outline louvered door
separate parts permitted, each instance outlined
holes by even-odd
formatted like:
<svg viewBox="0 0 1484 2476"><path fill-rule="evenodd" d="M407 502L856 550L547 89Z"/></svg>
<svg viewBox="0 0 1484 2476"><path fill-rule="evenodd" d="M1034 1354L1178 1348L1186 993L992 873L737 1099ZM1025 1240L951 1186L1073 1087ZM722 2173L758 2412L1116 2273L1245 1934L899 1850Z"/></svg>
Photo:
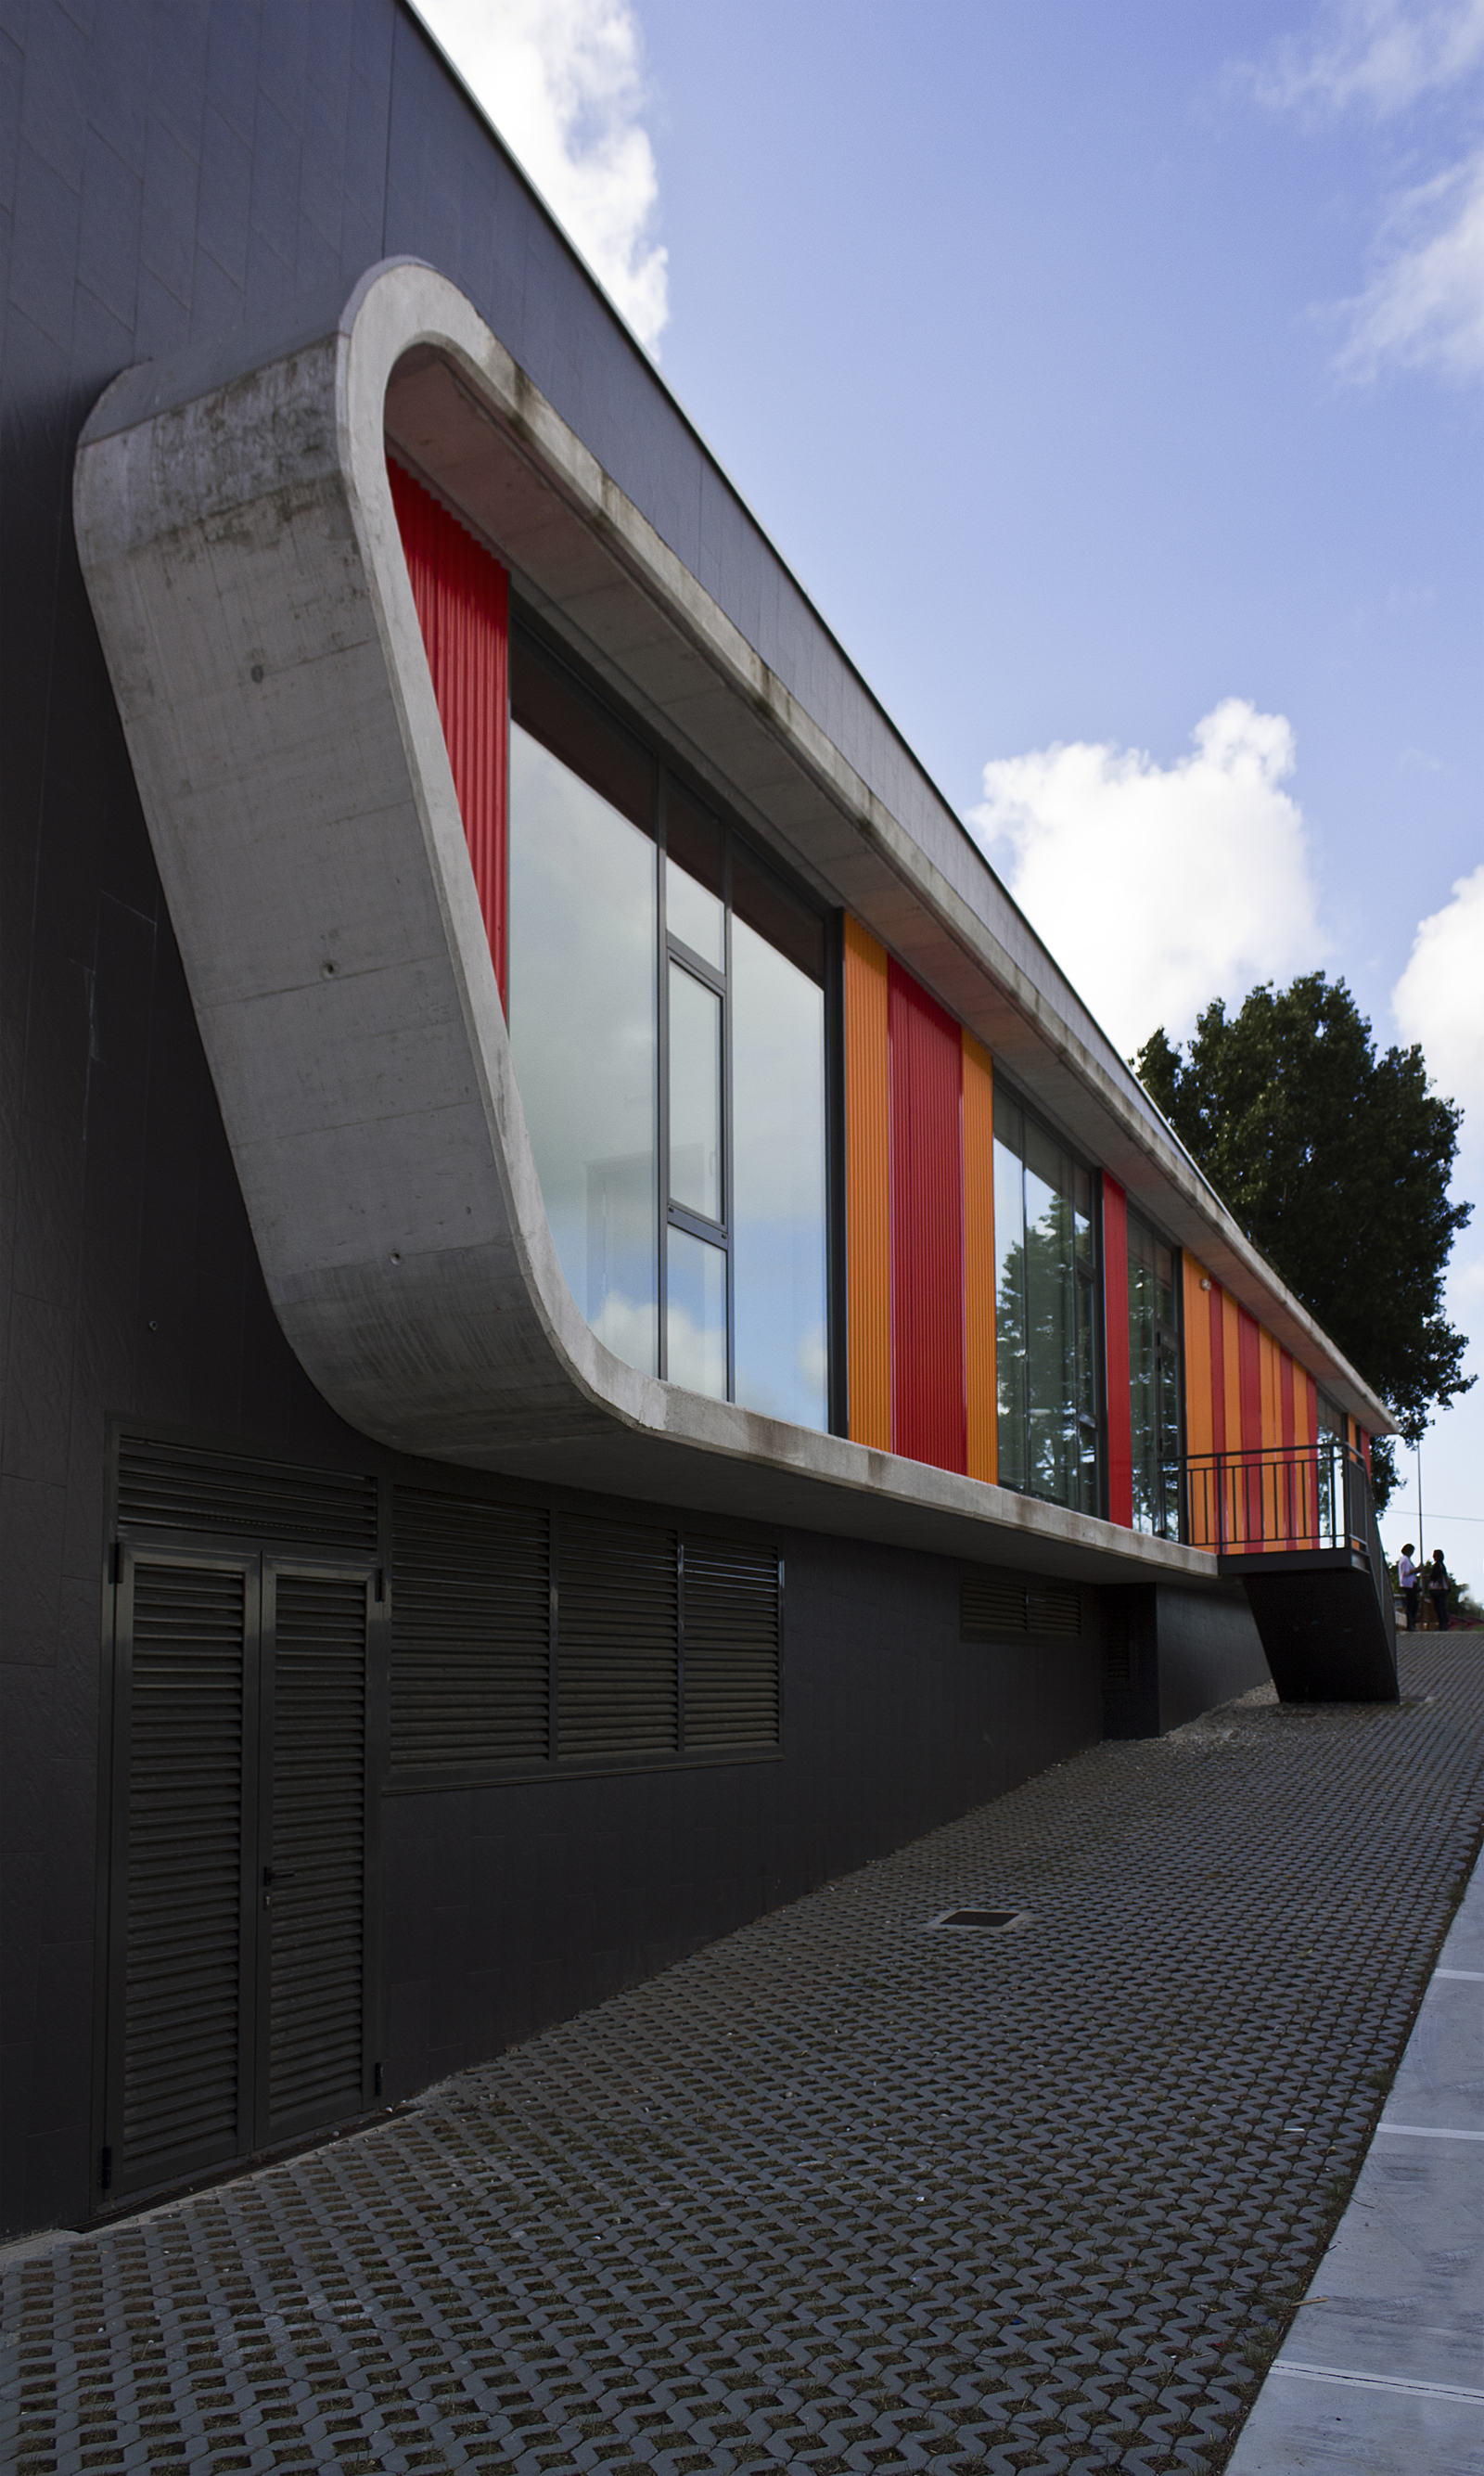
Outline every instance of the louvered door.
<svg viewBox="0 0 1484 2476"><path fill-rule="evenodd" d="M364 1572L336 1572L270 1559L266 1562L263 1618L263 1709L265 1812L260 1844L259 2145L359 2111L364 2092L367 1640L371 1583Z"/></svg>
<svg viewBox="0 0 1484 2476"><path fill-rule="evenodd" d="M258 1557L124 1550L120 1558L114 1719L119 1751L113 1810L109 2140L114 2190L122 2193L202 2172L235 2156L252 2142L253 2055L248 2003L255 1922L256 1746L260 1585Z"/></svg>
<svg viewBox="0 0 1484 2476"><path fill-rule="evenodd" d="M120 1548L115 1630L111 1898L105 2124L106 2188L113 2199L186 2180L274 2142L358 2114L365 2100L367 1678L372 1573L366 1569L237 1551L142 1547Z"/></svg>

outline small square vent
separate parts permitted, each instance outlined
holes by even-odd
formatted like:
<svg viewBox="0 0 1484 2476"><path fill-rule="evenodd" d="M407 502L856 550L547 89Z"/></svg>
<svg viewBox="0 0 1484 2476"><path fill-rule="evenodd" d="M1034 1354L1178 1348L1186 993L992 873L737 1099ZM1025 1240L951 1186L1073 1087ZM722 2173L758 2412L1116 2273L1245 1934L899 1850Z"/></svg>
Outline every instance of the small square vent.
<svg viewBox="0 0 1484 2476"><path fill-rule="evenodd" d="M1002 1908L964 1906L944 1913L931 1921L934 1927L987 1932L1002 1932L1022 1921L1026 1913Z"/></svg>

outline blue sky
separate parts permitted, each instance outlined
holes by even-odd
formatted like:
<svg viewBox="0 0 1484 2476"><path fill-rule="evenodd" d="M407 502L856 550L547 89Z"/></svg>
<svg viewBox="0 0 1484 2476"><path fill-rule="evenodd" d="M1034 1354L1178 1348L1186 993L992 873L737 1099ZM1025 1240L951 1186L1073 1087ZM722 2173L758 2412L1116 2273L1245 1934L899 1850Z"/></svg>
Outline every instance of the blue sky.
<svg viewBox="0 0 1484 2476"><path fill-rule="evenodd" d="M1125 1050L1162 1017L1182 1031L1199 1002L1317 964L1347 977L1382 1040L1420 1035L1442 1088L1472 1106L1459 1193L1484 1192L1484 0L1196 9L1186 0L922 0L910 11L754 0L745 12L699 9L693 0L438 0L429 17L659 361L665 377L899 725ZM1484 1385L1423 1447L1432 1544L1484 1587ZM1484 1210L1458 1249L1451 1313L1484 1331Z"/></svg>

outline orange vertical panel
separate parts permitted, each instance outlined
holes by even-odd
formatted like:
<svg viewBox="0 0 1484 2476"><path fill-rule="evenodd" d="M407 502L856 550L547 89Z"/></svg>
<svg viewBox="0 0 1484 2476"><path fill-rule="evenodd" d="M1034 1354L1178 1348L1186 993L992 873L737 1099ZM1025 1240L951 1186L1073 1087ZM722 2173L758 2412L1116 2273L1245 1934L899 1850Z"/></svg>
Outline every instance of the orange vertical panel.
<svg viewBox="0 0 1484 2476"><path fill-rule="evenodd" d="M848 1377L849 1434L853 1440L889 1451L891 1445L891 1306L888 961L884 949L847 915L844 941Z"/></svg>
<svg viewBox="0 0 1484 2476"><path fill-rule="evenodd" d="M1200 1264L1187 1252L1183 1255L1185 1425L1188 1451L1193 1455L1206 1455L1216 1450L1213 1423L1211 1322L1208 1291L1201 1291L1200 1282L1209 1277Z"/></svg>
<svg viewBox="0 0 1484 2476"><path fill-rule="evenodd" d="M965 1319L968 1474L993 1483L998 1473L998 1432L996 1376L996 1312L993 1200L993 1068L989 1052L966 1028L962 1033L965 1257Z"/></svg>

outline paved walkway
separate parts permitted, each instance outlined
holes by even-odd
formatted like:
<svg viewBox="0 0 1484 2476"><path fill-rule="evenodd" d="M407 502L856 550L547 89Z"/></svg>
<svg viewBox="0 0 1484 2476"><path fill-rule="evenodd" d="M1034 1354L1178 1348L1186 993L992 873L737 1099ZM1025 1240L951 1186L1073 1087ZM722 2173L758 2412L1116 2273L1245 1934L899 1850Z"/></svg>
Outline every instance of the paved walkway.
<svg viewBox="0 0 1484 2476"><path fill-rule="evenodd" d="M10 2380L0 2464L24 2476L87 2469L606 2470L1038 2471L1218 2469L1335 2227L1472 1860L1484 1803L1484 1674L1476 1643L1452 1636L1407 1644L1402 1707L1286 1710L1254 1696L1159 1743L1104 1746L450 2084L385 2126L188 2201L12 2263L4 2277ZM1018 1921L1002 1932L933 1924L954 1904L1003 1905Z"/></svg>
<svg viewBox="0 0 1484 2476"><path fill-rule="evenodd" d="M1447 1941L1348 2206L1230 2461L1230 2476L1300 2476L1300 2471L1343 2470L1353 2476L1477 2476L1484 2467L1484 1867L1478 1868Z"/></svg>

